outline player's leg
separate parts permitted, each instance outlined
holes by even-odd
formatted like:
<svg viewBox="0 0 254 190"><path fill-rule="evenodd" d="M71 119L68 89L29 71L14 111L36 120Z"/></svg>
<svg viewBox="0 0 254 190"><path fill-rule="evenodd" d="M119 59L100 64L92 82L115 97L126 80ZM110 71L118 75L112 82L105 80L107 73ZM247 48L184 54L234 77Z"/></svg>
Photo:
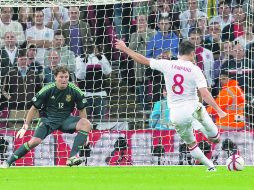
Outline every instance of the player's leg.
<svg viewBox="0 0 254 190"><path fill-rule="evenodd" d="M176 125L176 130L180 136L184 141L187 145L189 149L190 153L194 159L198 160L200 162L205 165L209 168L214 168L214 164L207 158L198 146L198 145L195 138L192 127L191 128L191 123L188 125Z"/></svg>
<svg viewBox="0 0 254 190"><path fill-rule="evenodd" d="M74 156L78 153L79 149L79 147L82 147L86 141L87 139L88 134L91 129L91 124L87 119L83 118L81 118L76 125L76 130L78 134L77 135L75 138L71 152L70 156Z"/></svg>
<svg viewBox="0 0 254 190"><path fill-rule="evenodd" d="M191 109L193 109L193 106L189 106L189 107L183 110L182 108L176 108L172 109L171 113L171 119L175 126L177 132L180 136L182 140L186 143L193 158L197 160L208 167L209 168L213 168L215 167L213 163L207 158L198 146L198 145L195 138L192 126L192 123L193 119Z"/></svg>
<svg viewBox="0 0 254 190"><path fill-rule="evenodd" d="M70 157L67 161L67 165L71 166L73 165L77 165L81 164L82 160L81 159L77 157L77 154L82 146L83 146L87 139L89 131L91 130L91 124L88 120L84 118L74 117L70 116L65 120L61 129L61 131L68 133L73 133L77 130L77 134L74 140L74 142L70 153Z"/></svg>
<svg viewBox="0 0 254 190"><path fill-rule="evenodd" d="M37 127L33 137L27 142L26 142L22 145L7 159L6 163L10 166L12 165L12 163L21 158L25 155L32 149L39 145L45 137L51 133L53 131L49 128L50 127L44 124L45 123L40 122Z"/></svg>
<svg viewBox="0 0 254 190"><path fill-rule="evenodd" d="M207 112L204 106L201 104L195 111L193 114L193 117L199 121L202 125L203 126L202 130L200 130L208 139L211 142L215 143L219 143L220 139L220 134L218 129ZM194 125L193 127L195 128Z"/></svg>

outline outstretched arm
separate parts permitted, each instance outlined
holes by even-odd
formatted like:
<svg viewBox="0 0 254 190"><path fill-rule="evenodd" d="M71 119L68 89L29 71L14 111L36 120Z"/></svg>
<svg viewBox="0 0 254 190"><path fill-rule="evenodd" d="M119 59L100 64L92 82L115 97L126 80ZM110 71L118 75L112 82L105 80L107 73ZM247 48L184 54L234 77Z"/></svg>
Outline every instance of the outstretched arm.
<svg viewBox="0 0 254 190"><path fill-rule="evenodd" d="M35 109L35 106L32 106L28 112L27 116L26 117L25 123L23 124L27 124L29 126L31 124L32 120L37 112L38 111L36 107ZM28 128L27 126L26 130Z"/></svg>
<svg viewBox="0 0 254 190"><path fill-rule="evenodd" d="M116 40L115 47L121 51L129 55L132 59L138 63L149 66L150 64L150 63L149 59L142 55L134 51L127 47L125 43L121 40Z"/></svg>

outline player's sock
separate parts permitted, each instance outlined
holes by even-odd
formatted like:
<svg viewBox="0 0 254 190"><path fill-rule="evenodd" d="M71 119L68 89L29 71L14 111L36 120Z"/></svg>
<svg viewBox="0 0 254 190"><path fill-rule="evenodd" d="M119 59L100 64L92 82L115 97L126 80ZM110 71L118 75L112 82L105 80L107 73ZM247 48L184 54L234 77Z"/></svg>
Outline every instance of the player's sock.
<svg viewBox="0 0 254 190"><path fill-rule="evenodd" d="M88 132L84 131L78 131L78 133L76 137L75 138L72 149L70 155L70 157L75 156L78 152L80 147L82 147L86 141L87 140Z"/></svg>
<svg viewBox="0 0 254 190"><path fill-rule="evenodd" d="M18 148L6 162L10 165L18 159L22 157L28 152L30 151L30 149L27 142L25 143Z"/></svg>
<svg viewBox="0 0 254 190"><path fill-rule="evenodd" d="M220 134L218 130L217 129L217 134L213 136L209 137L208 136L208 140L214 143L218 144L220 141Z"/></svg>
<svg viewBox="0 0 254 190"><path fill-rule="evenodd" d="M193 158L194 158L199 161L205 165L209 168L215 167L213 163L206 157L198 146L197 144L195 145L191 148L189 148L191 154Z"/></svg>

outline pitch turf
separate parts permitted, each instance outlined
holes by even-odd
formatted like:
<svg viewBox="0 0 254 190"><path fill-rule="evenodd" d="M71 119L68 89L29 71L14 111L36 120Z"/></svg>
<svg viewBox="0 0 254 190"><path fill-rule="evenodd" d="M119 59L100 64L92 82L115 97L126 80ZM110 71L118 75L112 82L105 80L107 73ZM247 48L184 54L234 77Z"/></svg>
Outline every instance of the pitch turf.
<svg viewBox="0 0 254 190"><path fill-rule="evenodd" d="M168 167L74 167L70 168L66 167L14 167L7 169L0 169L0 189L3 190L80 190L133 190L172 190L250 190L254 190L254 167L245 167L245 170L240 172L228 172L224 166L217 167L217 172L206 172L205 167L187 167L170 166Z"/></svg>

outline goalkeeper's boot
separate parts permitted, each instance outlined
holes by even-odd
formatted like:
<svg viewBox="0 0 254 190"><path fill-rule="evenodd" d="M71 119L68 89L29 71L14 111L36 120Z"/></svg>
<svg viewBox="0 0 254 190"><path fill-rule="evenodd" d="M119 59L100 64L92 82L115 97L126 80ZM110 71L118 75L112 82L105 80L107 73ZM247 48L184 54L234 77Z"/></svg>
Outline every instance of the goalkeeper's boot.
<svg viewBox="0 0 254 190"><path fill-rule="evenodd" d="M208 168L207 171L210 172L216 172L217 171L215 167L210 167L212 168Z"/></svg>
<svg viewBox="0 0 254 190"><path fill-rule="evenodd" d="M9 168L11 166L5 161L1 163L3 164L0 165L0 168Z"/></svg>
<svg viewBox="0 0 254 190"><path fill-rule="evenodd" d="M78 157L74 156L69 158L68 157L66 164L66 165L72 167L70 166L79 165L82 163L82 159Z"/></svg>

